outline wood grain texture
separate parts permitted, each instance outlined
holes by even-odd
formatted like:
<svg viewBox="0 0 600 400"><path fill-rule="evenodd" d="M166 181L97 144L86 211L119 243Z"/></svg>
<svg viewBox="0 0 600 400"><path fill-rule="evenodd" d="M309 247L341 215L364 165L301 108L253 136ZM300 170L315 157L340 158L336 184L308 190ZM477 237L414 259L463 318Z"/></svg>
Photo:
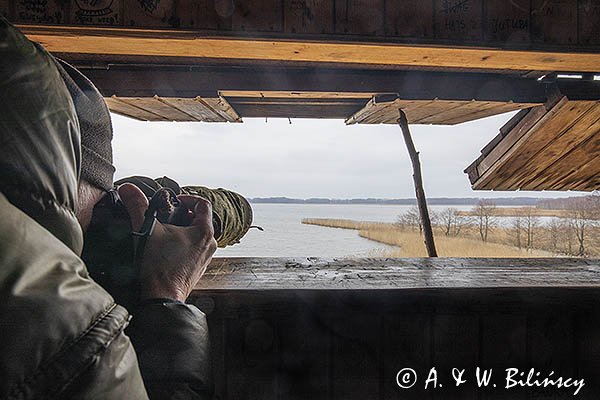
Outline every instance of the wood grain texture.
<svg viewBox="0 0 600 400"><path fill-rule="evenodd" d="M223 98L206 98L198 97L191 99L162 97L156 96L147 98L121 97L113 96L106 99L109 109L121 115L128 116L135 119L149 121L169 121L192 122L202 121L205 122L242 122L241 118L229 103Z"/></svg>
<svg viewBox="0 0 600 400"><path fill-rule="evenodd" d="M489 116L530 107L535 103L490 102L484 101L460 101L434 100L409 100L397 99L390 101L378 101L376 96L361 109L346 119L346 125L359 124L395 124L398 118L398 110L402 109L407 116L409 123L416 124L453 125Z"/></svg>
<svg viewBox="0 0 600 400"><path fill-rule="evenodd" d="M567 259L360 259L280 258L215 258L209 267L204 277L199 283L195 290L249 290L304 289L326 290L351 289L357 290L374 289L478 288L521 287L600 287L598 276L600 268L599 260Z"/></svg>
<svg viewBox="0 0 600 400"><path fill-rule="evenodd" d="M106 29L75 27L28 26L20 25L22 29L31 40L42 43L49 51L64 54L101 54L164 57L184 57L226 60L284 61L299 62L397 66L494 69L523 71L542 70L581 72L596 71L600 62L600 54L589 53L503 50L487 48L432 47L395 44L335 43L328 41L306 41L203 37L193 32L179 31L161 31L106 28Z"/></svg>
<svg viewBox="0 0 600 400"><path fill-rule="evenodd" d="M475 189L516 190L577 190L592 191L600 188L600 179L596 178L600 163L597 159L600 151L600 104L596 101L571 101L564 97L555 104L551 101L544 106L533 108L526 114L521 114L519 121L513 118L493 141L482 150L483 155L465 170Z"/></svg>
<svg viewBox="0 0 600 400"><path fill-rule="evenodd" d="M565 377L585 378L585 385L577 398L593 400L600 397L600 364L598 360L600 337L600 300L598 288L553 288L423 289L394 290L366 289L264 290L258 289L236 290L222 289L197 291L188 301L206 312L211 330L212 355L217 399L266 399L363 399L367 398L394 399L554 399L573 398L573 388L514 388L507 391L504 387L505 369L511 367L527 372L534 366L544 377L553 370ZM399 370L413 367L418 375L418 383L410 389L400 389L394 380ZM492 380L498 387L476 387L475 372L477 367L493 370ZM443 387L424 389L425 378L433 366L438 372L438 381ZM464 368L468 382L456 389L451 374L453 368Z"/></svg>
<svg viewBox="0 0 600 400"><path fill-rule="evenodd" d="M284 0L284 32L293 34L297 33L314 34L329 34L335 32L334 24L335 20L334 15L334 1L304 0Z"/></svg>
<svg viewBox="0 0 600 400"><path fill-rule="evenodd" d="M597 22L600 21L600 0L579 0L578 5L578 28L579 26L578 37L579 43L596 45L600 43L600 24Z"/></svg>
<svg viewBox="0 0 600 400"><path fill-rule="evenodd" d="M551 163L557 160L552 153L543 151L549 146L557 141L561 143L560 138L569 133L572 128L586 129L595 119L591 121L584 119L582 127L576 123L597 105L593 102L575 102L569 101L556 113L552 114L552 118L545 119L544 123L536 124L529 132L526 138L518 144L518 148L496 174L499 184L498 188L520 188L525 175L535 177L538 167L537 163ZM572 148L559 149L559 155L568 153Z"/></svg>

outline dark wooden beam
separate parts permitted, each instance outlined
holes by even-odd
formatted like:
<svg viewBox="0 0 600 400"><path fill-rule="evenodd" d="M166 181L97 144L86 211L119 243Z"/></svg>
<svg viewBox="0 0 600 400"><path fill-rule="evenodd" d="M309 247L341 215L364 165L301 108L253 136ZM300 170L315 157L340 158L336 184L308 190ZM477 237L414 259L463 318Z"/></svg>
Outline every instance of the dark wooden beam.
<svg viewBox="0 0 600 400"><path fill-rule="evenodd" d="M340 92L365 93L367 98L374 93L398 93L402 98L412 100L429 100L437 98L443 100L461 100L500 101L520 103L543 103L546 99L546 85L534 79L525 79L511 75L499 74L372 70L324 68L293 68L230 66L192 66L110 65L105 68L88 68L84 65L79 65L80 69L94 82L105 96L149 97L154 96L192 98L196 96L214 96L217 91L293 91Z"/></svg>

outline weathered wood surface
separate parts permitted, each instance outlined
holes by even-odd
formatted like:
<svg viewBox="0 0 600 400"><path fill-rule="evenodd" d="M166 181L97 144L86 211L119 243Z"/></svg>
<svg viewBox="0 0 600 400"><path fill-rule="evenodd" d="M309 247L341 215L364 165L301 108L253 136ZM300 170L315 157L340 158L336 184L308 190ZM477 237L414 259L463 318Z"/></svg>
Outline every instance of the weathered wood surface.
<svg viewBox="0 0 600 400"><path fill-rule="evenodd" d="M527 113L521 114L518 121L512 120L503 128L493 143L482 150L482 156L466 169L474 189L517 190L577 190L592 191L600 188L597 177L600 151L600 101L573 101L564 96L557 101L551 99L546 105L533 108Z"/></svg>
<svg viewBox="0 0 600 400"><path fill-rule="evenodd" d="M347 125L358 124L396 124L398 116L398 110L404 110L410 124L453 125L485 117L536 106L536 103L493 102L472 100L468 101L456 101L435 99L431 100L410 100L399 98L395 96L374 96L364 107L349 117L345 121Z"/></svg>
<svg viewBox="0 0 600 400"><path fill-rule="evenodd" d="M584 259L453 259L339 259L302 258L215 258L195 290L272 290L276 289L353 290L460 288L552 287L600 287L600 261Z"/></svg>
<svg viewBox="0 0 600 400"><path fill-rule="evenodd" d="M197 96L191 99L163 97L156 96L150 97L119 97L114 95L106 98L107 105L112 112L139 120L144 121L169 121L192 122L202 121L205 122L241 122L241 118L229 103L223 97L209 98L204 98Z"/></svg>
<svg viewBox="0 0 600 400"><path fill-rule="evenodd" d="M533 367L546 377L553 369L556 376L583 378L586 384L576 398L594 400L600 398L600 289L558 288L385 290L251 290L245 290L197 290L189 300L207 314L211 335L215 399L471 399L573 399L573 390L531 387L506 390L504 384L505 369L511 367L527 372ZM402 368L413 368L418 374L418 383L411 389L400 389L394 378ZM478 388L474 380L475 367L493 369L493 381L498 387ZM436 367L443 388L424 390L424 382L431 367ZM456 388L451 377L452 368L464 368L469 382Z"/></svg>
<svg viewBox="0 0 600 400"><path fill-rule="evenodd" d="M597 23L600 18L600 3L596 0L517 0L508 2L504 0L405 0L400 2L352 0L330 0L326 1L298 0L174 1L121 0L99 1L70 0L35 2L24 0L2 0L0 8L14 22L21 23L88 26L119 28L154 28L202 31L220 35L261 37L275 35L290 38L335 38L349 41L356 40L392 41L435 45L455 43L477 46L500 46L508 48L552 48L570 52L597 49L599 44Z"/></svg>
<svg viewBox="0 0 600 400"><path fill-rule="evenodd" d="M348 43L319 40L293 40L241 38L220 38L199 35L195 32L177 31L137 30L118 28L105 29L81 27L18 25L31 40L41 43L49 51L68 58L80 54L95 55L98 60L106 55L115 56L137 56L157 59L173 57L231 61L242 60L257 62L300 62L316 64L331 63L339 66L352 65L434 68L470 68L519 71L526 72L532 70L578 72L597 72L600 61L600 53L576 53L571 46L565 52L510 50L493 48L435 47L385 43Z"/></svg>

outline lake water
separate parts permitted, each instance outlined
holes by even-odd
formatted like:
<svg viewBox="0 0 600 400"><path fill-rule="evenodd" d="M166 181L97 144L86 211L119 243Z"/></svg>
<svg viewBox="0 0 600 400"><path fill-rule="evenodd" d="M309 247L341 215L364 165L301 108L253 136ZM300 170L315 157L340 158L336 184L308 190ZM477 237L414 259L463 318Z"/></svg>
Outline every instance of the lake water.
<svg viewBox="0 0 600 400"><path fill-rule="evenodd" d="M382 244L359 237L356 230L337 229L304 224L300 223L303 218L320 218L349 219L365 221L394 222L400 214L404 213L412 206L392 205L291 204L253 204L254 224L263 227L264 231L253 229L243 238L240 244L218 250L215 256L248 257L333 257L356 256L365 257L393 247ZM438 211L447 208L447 206L430 206L431 210ZM473 208L457 206L452 208L467 210Z"/></svg>

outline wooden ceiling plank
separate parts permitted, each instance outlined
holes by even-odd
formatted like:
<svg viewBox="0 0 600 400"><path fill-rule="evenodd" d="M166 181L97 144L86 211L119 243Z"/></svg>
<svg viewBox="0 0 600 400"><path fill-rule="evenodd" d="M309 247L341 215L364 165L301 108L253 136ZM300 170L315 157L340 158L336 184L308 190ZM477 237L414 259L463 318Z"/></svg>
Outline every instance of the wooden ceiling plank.
<svg viewBox="0 0 600 400"><path fill-rule="evenodd" d="M422 114L412 123L417 124L434 124L440 122L440 114L448 112L466 106L468 103L456 101L452 101L438 100L437 99L427 105L427 107L422 109Z"/></svg>
<svg viewBox="0 0 600 400"><path fill-rule="evenodd" d="M221 118L221 122L230 122L241 123L242 121L240 116L232 106L228 103L226 99L222 97L214 98L203 98L198 96L194 100L203 104L207 107L216 115Z"/></svg>
<svg viewBox="0 0 600 400"><path fill-rule="evenodd" d="M531 104L514 103L488 102L487 105L479 106L474 107L473 112L465 113L453 119L448 119L444 122L449 125L454 125L479 119L501 114L531 107Z"/></svg>
<svg viewBox="0 0 600 400"><path fill-rule="evenodd" d="M136 104L131 104L123 99L116 96L111 96L113 97L104 98L110 110L121 115L133 118L138 120L145 121L166 121L167 119L163 116L135 105Z"/></svg>
<svg viewBox="0 0 600 400"><path fill-rule="evenodd" d="M171 98L164 98L157 96L155 96L156 99L165 104L175 109L188 116L191 121L203 121L196 109L189 106L188 101L191 99Z"/></svg>
<svg viewBox="0 0 600 400"><path fill-rule="evenodd" d="M133 98L125 97L127 98L118 97L119 100L128 104L139 108L160 116L166 121L191 121L195 120L188 115L169 105L159 101L157 97L146 98L144 97Z"/></svg>
<svg viewBox="0 0 600 400"><path fill-rule="evenodd" d="M380 124L393 118L394 122L399 118L399 111L401 107L402 101L399 99L393 100L395 101L381 103L378 105L378 109L373 112L364 119L362 123L365 124Z"/></svg>
<svg viewBox="0 0 600 400"><path fill-rule="evenodd" d="M345 125L352 125L360 123L372 113L376 108L375 101L374 97L367 101L364 107L345 119Z"/></svg>

